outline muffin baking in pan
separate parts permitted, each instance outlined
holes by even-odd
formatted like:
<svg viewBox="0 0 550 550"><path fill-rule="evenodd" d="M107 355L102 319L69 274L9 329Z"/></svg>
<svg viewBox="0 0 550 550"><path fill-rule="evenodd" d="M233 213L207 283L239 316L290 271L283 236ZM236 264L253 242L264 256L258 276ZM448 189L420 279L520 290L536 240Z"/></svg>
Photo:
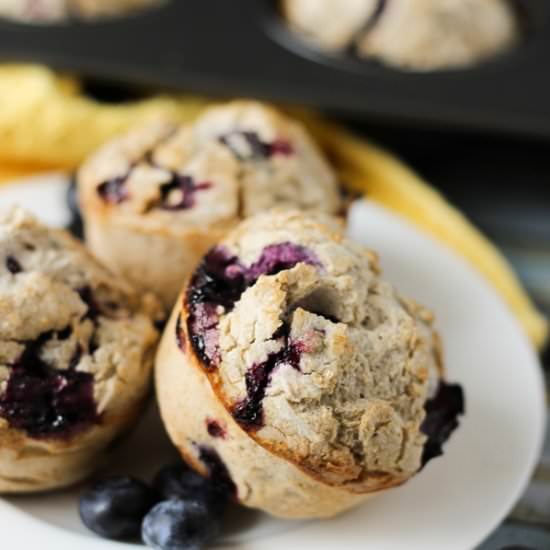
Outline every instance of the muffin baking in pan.
<svg viewBox="0 0 550 550"><path fill-rule="evenodd" d="M66 486L81 480L102 464L102 457L107 447L134 422L141 410L148 392L158 335L155 325L160 307L152 295L145 293L138 295L124 281L99 264L80 244L63 231L46 228L22 210L13 210L0 218L0 463L0 493L38 491Z"/></svg>
<svg viewBox="0 0 550 550"><path fill-rule="evenodd" d="M243 223L207 253L185 287L164 334L156 360L156 386L162 416L170 437L188 462L204 474L210 471L213 463L232 480L235 496L241 503L285 518L330 517L385 489L403 484L442 451L441 446L457 425L457 416L463 412L461 387L445 383L439 340L430 311L399 295L381 276L376 254L347 241L335 220L293 211L276 211L255 216Z"/></svg>
<svg viewBox="0 0 550 550"><path fill-rule="evenodd" d="M255 213L272 207L293 208L337 214L342 204L334 172L310 137L300 125L272 109L255 102L235 102L207 110L194 124L178 127L169 123L155 123L141 128L106 145L84 165L79 174L79 190L87 244L97 257L140 288L152 290L160 296L167 311L171 309L185 277L193 268L203 254L241 220Z"/></svg>

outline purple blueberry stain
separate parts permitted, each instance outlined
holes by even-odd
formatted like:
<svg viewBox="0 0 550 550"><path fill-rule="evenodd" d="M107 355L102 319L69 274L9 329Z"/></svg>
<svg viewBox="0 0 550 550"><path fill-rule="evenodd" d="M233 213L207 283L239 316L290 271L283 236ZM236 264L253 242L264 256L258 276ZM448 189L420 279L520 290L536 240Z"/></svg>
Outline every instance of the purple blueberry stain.
<svg viewBox="0 0 550 550"><path fill-rule="evenodd" d="M300 371L300 361L302 353L306 352L306 347L301 340L291 341L289 334L290 330L288 324L284 323L274 336L274 339L281 341L282 346L279 351L269 354L265 362L252 365L245 374L245 379L247 395L243 400L235 404L232 410L233 416L245 430L255 430L261 428L264 422L263 413L263 400L274 372L283 365L289 365L294 369Z"/></svg>
<svg viewBox="0 0 550 550"><path fill-rule="evenodd" d="M212 184L208 181L200 182L196 182L191 176L178 174L172 171L170 181L161 185L160 189L161 195L161 203L160 208L166 210L180 210L192 208L195 204L196 197L195 196L198 191L205 190L211 188Z"/></svg>
<svg viewBox="0 0 550 550"><path fill-rule="evenodd" d="M126 186L126 182L131 172L131 169L127 174L115 177L100 184L97 189L97 192L104 202L111 204L119 204L127 200L129 197Z"/></svg>
<svg viewBox="0 0 550 550"><path fill-rule="evenodd" d="M322 267L316 256L310 250L305 247L288 242L270 245L264 248L259 259L245 270L244 274L247 281L252 284L262 275L272 275L292 268L299 263L303 263L318 267Z"/></svg>
<svg viewBox="0 0 550 550"><path fill-rule="evenodd" d="M23 270L22 266L21 265L16 258L10 255L11 256L7 256L6 261L5 260L6 267L11 274L16 275L22 272Z"/></svg>
<svg viewBox="0 0 550 550"><path fill-rule="evenodd" d="M204 302L206 303L197 303L190 318L189 326L192 335L191 340L193 347L202 358L207 358L209 366L216 366L219 362L218 329L219 318L218 307L215 303Z"/></svg>
<svg viewBox="0 0 550 550"><path fill-rule="evenodd" d="M218 438L225 439L227 435L226 428L223 422L215 419L210 418L206 418L206 428L209 435L214 438Z"/></svg>
<svg viewBox="0 0 550 550"><path fill-rule="evenodd" d="M177 211L192 208L195 204L197 192L211 188L213 183L206 181L197 182L190 176L169 170L169 180L160 186L160 200L156 207L164 210ZM104 202L115 205L123 203L130 198L127 186L127 182L135 168L141 163L164 170L168 170L156 164L153 159L152 150L144 152L141 158L131 164L128 170L125 174L114 177L100 184L97 188L97 192Z"/></svg>
<svg viewBox="0 0 550 550"><path fill-rule="evenodd" d="M56 334L48 331L35 340L26 342L23 353L10 368L5 390L0 397L0 417L4 418L12 428L25 431L30 437L41 438L67 439L91 426L99 420L93 393L94 379L92 374L73 370L80 359L81 350L77 348L69 369L61 371L51 368L40 356L41 348Z"/></svg>
<svg viewBox="0 0 550 550"><path fill-rule="evenodd" d="M425 407L426 415L421 426L421 432L428 436L424 448L421 463L423 468L428 461L443 454L443 446L453 432L459 425L458 416L463 415L465 411L464 393L460 385L456 384L449 384L444 381L440 381L435 395L425 403Z"/></svg>
<svg viewBox="0 0 550 550"><path fill-rule="evenodd" d="M239 259L222 246L215 247L209 251L193 275L186 296L189 313L187 321L191 344L206 368L215 368L219 361L218 335L219 314L230 312L245 290L254 284L261 275L274 275L282 271L292 268L299 263L305 263L320 268L321 264L313 252L302 246L286 242L265 246L257 261L247 267L241 263Z"/></svg>
<svg viewBox="0 0 550 550"><path fill-rule="evenodd" d="M270 145L269 156L274 156L278 155L283 156L291 156L295 154L295 150L294 149L289 141L280 138L273 141Z"/></svg>
<svg viewBox="0 0 550 550"><path fill-rule="evenodd" d="M271 142L266 142L262 141L257 133L252 131L241 131L237 130L223 135L219 137L219 141L230 149L237 159L242 161L251 160L259 160L268 159L277 155L286 156L290 156L294 154L294 150L291 143L285 139L279 138Z"/></svg>

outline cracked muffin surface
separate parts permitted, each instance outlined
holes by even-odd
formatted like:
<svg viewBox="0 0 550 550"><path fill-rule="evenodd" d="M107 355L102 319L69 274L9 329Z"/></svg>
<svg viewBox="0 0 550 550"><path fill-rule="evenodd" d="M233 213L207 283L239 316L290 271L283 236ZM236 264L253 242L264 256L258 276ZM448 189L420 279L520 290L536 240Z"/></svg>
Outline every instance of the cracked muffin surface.
<svg viewBox="0 0 550 550"><path fill-rule="evenodd" d="M175 307L177 337L165 334L158 360L158 384L177 384L177 376L207 380L211 391L208 398L226 411L220 417L230 437L209 441L221 456L248 503L287 517L330 515L353 504L364 495L400 484L419 471L430 458L439 455L463 408L461 388L444 383L440 346L429 311L397 294L393 287L381 278L377 255L347 240L336 223L329 218L309 217L297 212L274 212L248 219L208 253L192 276L181 305ZM194 454L179 437L188 431L196 443L194 420L187 418L184 402L178 401L181 411L168 402L161 386L159 396L168 430L186 457ZM242 444L245 439L259 454L252 465L244 465L230 444L231 435ZM437 421L426 430L428 405L440 395ZM277 469L282 478L280 493L261 482ZM163 346L175 347L173 368L162 366ZM274 503L287 492L301 504ZM289 486L297 476L302 488L297 496ZM179 374L175 365L177 354L180 359ZM182 349L188 363L181 362ZM194 375L186 371L195 369L201 372Z"/></svg>
<svg viewBox="0 0 550 550"><path fill-rule="evenodd" d="M270 207L295 208L332 213L339 212L342 204L334 173L311 139L299 125L270 108L257 102L239 101L207 109L193 124L178 126L165 121L151 123L107 144L82 167L79 174L79 193L86 229L86 239L93 252L109 266L122 273L140 287L157 291L167 309L171 308L185 277L207 250L243 218Z"/></svg>
<svg viewBox="0 0 550 550"><path fill-rule="evenodd" d="M160 310L156 301L151 295L140 296L92 258L81 245L63 231L47 228L21 209L14 209L0 217L0 320L0 492L33 491L70 484L89 473L101 452L118 433L129 425L140 409L149 385L154 349L159 336L154 324Z"/></svg>

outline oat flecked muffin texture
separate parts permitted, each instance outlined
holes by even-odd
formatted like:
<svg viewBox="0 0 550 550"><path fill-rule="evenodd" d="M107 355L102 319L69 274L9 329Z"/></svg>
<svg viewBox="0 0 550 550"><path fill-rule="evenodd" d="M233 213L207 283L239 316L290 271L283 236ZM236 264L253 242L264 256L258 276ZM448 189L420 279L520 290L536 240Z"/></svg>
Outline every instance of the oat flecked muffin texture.
<svg viewBox="0 0 550 550"><path fill-rule="evenodd" d="M48 228L19 208L0 215L0 493L41 491L69 485L83 478L100 465L107 446L135 420L142 408L150 383L153 358L159 336L154 323L161 310L153 295L137 295L125 282L97 263L82 246L64 231Z"/></svg>
<svg viewBox="0 0 550 550"><path fill-rule="evenodd" d="M259 508L277 516L294 518L331 516L360 502L373 493L405 483L432 457L441 453L441 446L457 424L456 418L463 408L461 389L444 382L439 339L432 326L432 315L426 309L400 296L390 284L382 279L376 255L344 238L341 228L330 218L278 211L259 215L244 222L204 257L176 306L162 340L156 360L156 385L163 419L174 444L191 464L201 471L209 470L214 455L232 480L237 497L244 505Z"/></svg>
<svg viewBox="0 0 550 550"><path fill-rule="evenodd" d="M92 251L109 266L141 288L156 291L167 310L171 309L185 277L195 266L204 253L243 218L271 207L290 208L335 213L342 207L335 175L309 136L300 125L272 109L257 102L239 101L210 108L193 124L179 127L166 122L153 122L107 144L83 166L78 177L81 207L85 222L86 240Z"/></svg>

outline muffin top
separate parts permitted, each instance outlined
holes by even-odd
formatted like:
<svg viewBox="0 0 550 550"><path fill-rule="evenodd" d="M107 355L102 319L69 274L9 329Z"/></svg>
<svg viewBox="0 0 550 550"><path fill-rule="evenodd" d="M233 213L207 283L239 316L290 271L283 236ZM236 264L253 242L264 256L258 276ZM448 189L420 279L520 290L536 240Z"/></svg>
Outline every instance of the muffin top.
<svg viewBox="0 0 550 550"><path fill-rule="evenodd" d="M37 439L67 439L90 428L106 415L123 415L127 403L139 397L149 377L153 350L158 337L153 320L159 311L155 299L148 295L140 297L91 257L80 244L63 231L45 227L29 214L18 208L0 216L0 432L11 428Z"/></svg>
<svg viewBox="0 0 550 550"><path fill-rule="evenodd" d="M284 15L290 24L307 39L311 40L323 48L330 50L345 49L353 40L358 32L364 28L375 14L380 4L380 0L282 0L282 8Z"/></svg>
<svg viewBox="0 0 550 550"><path fill-rule="evenodd" d="M282 6L285 16L292 27L306 38L327 50L343 50L349 47L355 48L360 57L377 59L389 65L405 69L420 70L432 70L469 65L494 55L512 46L518 39L520 32L518 17L511 3L505 0L346 0L341 2L336 0L283 0Z"/></svg>
<svg viewBox="0 0 550 550"><path fill-rule="evenodd" d="M441 449L425 451L428 434L422 432L427 404L441 393L442 366L438 338L432 327L432 315L427 310L399 296L388 282L382 281L376 255L346 239L335 221L321 216L313 218L292 210L259 215L242 223L221 244L210 251L196 271L186 292L184 314L177 327L180 344L192 350L207 374L216 392L239 425L261 444L291 460L329 484L344 485L360 492L374 490L403 482ZM453 426L461 406L454 395L441 397L442 407L456 408L445 417Z"/></svg>
<svg viewBox="0 0 550 550"><path fill-rule="evenodd" d="M269 108L254 102L236 102L209 109L193 124L179 127L167 122L154 122L108 144L86 163L78 175L84 208L94 208L106 215L116 215L121 222L142 227L162 228L171 231L180 231L188 228L229 227L245 217L272 206L301 208L332 213L340 210L341 202L334 174L305 131L298 125Z"/></svg>
<svg viewBox="0 0 550 550"><path fill-rule="evenodd" d="M375 24L359 36L357 46L360 55L378 58L386 63L407 69L422 70L431 70L470 65L495 55L511 47L518 39L520 30L517 16L511 2L500 0L393 0L386 3Z"/></svg>

